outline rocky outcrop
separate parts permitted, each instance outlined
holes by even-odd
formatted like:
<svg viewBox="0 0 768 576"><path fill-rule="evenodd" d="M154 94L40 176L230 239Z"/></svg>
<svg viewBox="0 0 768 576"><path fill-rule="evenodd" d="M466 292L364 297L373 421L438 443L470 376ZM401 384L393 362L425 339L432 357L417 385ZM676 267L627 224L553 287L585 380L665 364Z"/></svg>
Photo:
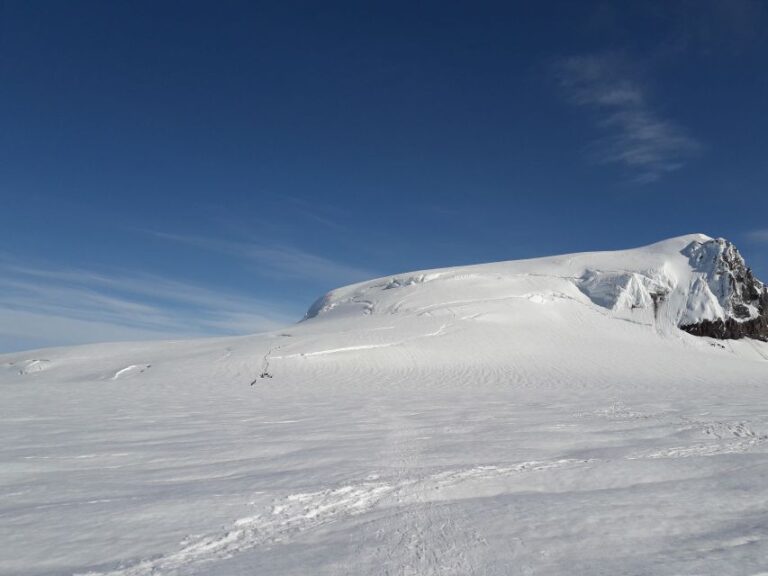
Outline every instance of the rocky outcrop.
<svg viewBox="0 0 768 576"><path fill-rule="evenodd" d="M762 316L744 321L739 321L729 317L727 320L718 319L714 321L705 320L697 324L685 325L679 328L695 336L702 336L720 339L729 339L752 338L768 342L768 316Z"/></svg>
<svg viewBox="0 0 768 576"><path fill-rule="evenodd" d="M719 238L703 242L694 242L683 251L699 280L703 280L722 308L722 312L719 317L702 319L697 322L681 324L680 328L690 334L721 339L737 339L745 337L768 341L768 287L755 277L734 245L725 239Z"/></svg>

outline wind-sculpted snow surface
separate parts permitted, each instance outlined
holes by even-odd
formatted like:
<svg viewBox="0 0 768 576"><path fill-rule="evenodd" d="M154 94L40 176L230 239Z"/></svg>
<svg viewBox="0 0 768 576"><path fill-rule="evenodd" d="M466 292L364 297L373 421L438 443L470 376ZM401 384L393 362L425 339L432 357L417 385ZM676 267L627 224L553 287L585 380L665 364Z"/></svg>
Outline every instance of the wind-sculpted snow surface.
<svg viewBox="0 0 768 576"><path fill-rule="evenodd" d="M693 336L678 328L682 319L735 318L739 304L751 301L753 318L759 317L759 287L722 281L722 274L747 277L733 266L718 272L703 262L719 251L706 236L688 236L625 252L583 254L399 275L332 291L295 327L271 334L201 341L97 345L0 356L0 573L4 575L331 575L684 574L755 575L768 572L768 411L768 344L755 339L721 340Z"/></svg>

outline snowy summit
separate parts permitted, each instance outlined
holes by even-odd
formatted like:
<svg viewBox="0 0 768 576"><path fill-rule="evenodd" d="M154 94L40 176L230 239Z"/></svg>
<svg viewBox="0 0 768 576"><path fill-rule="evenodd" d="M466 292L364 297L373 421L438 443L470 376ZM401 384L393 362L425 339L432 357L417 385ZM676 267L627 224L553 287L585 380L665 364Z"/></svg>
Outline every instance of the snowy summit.
<svg viewBox="0 0 768 576"><path fill-rule="evenodd" d="M701 233L671 239L639 249L615 252L575 254L557 257L420 272L358 284L333 291L321 298L309 309L306 318L348 315L361 311L366 314L429 315L518 297L534 302L568 299L588 305L587 299L597 306L611 311L613 316L655 326L659 333L673 333L676 327L692 333L722 338L751 337L768 340L768 290L763 283L756 279L733 244L723 238L713 239Z"/></svg>
<svg viewBox="0 0 768 576"><path fill-rule="evenodd" d="M303 322L274 333L211 340L108 344L17 353L0 357L2 404L0 574L198 575L501 574L755 574L768 569L768 537L763 520L767 512L768 417L763 408L768 377L768 293L730 241L694 234L624 251L585 253L400 274L333 290L311 305Z"/></svg>

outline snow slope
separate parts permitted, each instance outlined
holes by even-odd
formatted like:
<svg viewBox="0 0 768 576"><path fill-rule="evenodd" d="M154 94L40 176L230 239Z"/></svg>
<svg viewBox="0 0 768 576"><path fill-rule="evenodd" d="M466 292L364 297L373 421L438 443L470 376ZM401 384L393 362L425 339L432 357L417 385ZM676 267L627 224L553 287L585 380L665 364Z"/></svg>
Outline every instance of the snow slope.
<svg viewBox="0 0 768 576"><path fill-rule="evenodd" d="M238 338L71 347L0 356L0 574L198 575L657 574L759 574L768 572L768 412L768 344L755 340L712 340L681 332L680 324L729 317L733 295L712 285L717 279L691 255L714 248L709 238L693 234L634 250L570 255L397 275L332 291L310 307L306 320L281 332Z"/></svg>

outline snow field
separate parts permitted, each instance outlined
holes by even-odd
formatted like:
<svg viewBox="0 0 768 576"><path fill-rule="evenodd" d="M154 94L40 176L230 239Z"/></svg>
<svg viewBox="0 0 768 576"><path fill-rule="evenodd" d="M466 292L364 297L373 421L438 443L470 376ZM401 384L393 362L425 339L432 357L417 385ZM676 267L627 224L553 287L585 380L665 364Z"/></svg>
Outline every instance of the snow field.
<svg viewBox="0 0 768 576"><path fill-rule="evenodd" d="M754 341L713 341L684 334L673 325L690 302L684 289L660 311L647 301L649 270L664 270L670 294L693 279L685 257L677 257L687 237L634 251L578 255L405 275L337 290L314 307L314 318L272 334L212 340L101 345L47 350L0 356L0 573L10 575L317 575L687 574L756 575L768 571L768 410L768 345Z"/></svg>

